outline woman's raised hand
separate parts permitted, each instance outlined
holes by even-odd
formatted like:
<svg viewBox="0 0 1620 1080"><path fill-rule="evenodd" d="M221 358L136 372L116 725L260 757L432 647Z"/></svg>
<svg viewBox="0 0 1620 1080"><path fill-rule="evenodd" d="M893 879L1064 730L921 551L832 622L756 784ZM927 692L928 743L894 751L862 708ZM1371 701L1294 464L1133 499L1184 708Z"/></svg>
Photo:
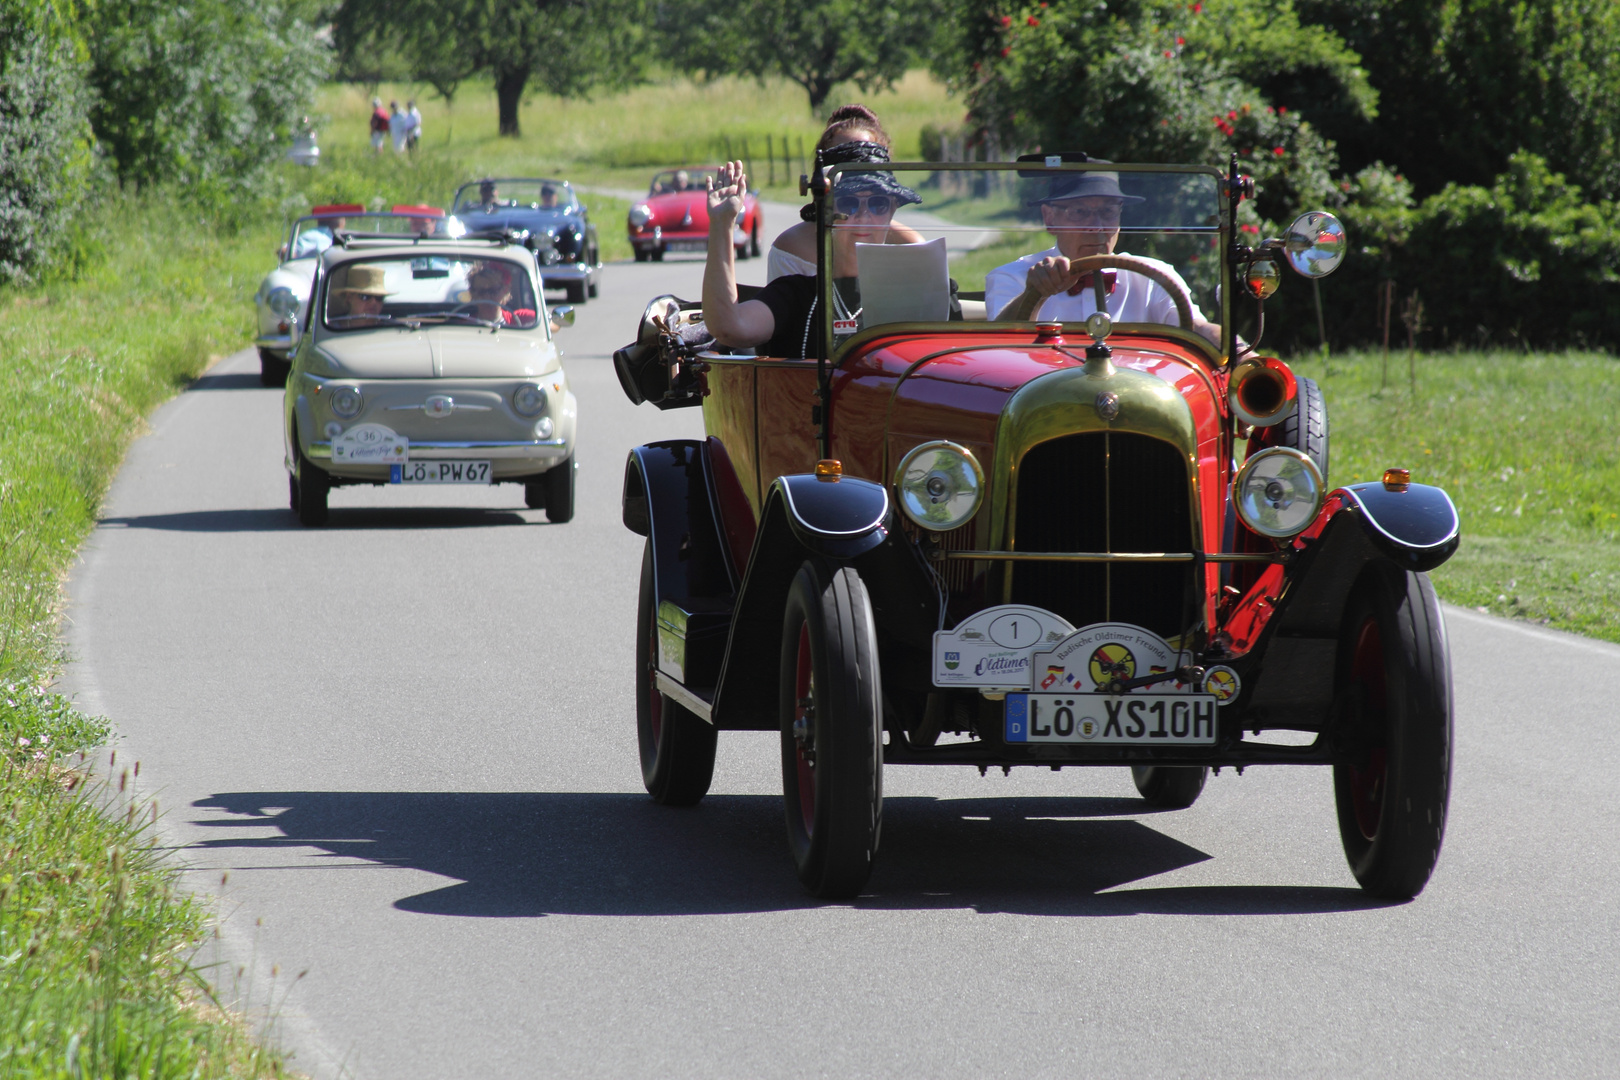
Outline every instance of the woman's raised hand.
<svg viewBox="0 0 1620 1080"><path fill-rule="evenodd" d="M732 161L721 166L715 175L708 177L707 209L712 223L718 216L733 221L742 213L744 196L747 190L747 180L742 161Z"/></svg>

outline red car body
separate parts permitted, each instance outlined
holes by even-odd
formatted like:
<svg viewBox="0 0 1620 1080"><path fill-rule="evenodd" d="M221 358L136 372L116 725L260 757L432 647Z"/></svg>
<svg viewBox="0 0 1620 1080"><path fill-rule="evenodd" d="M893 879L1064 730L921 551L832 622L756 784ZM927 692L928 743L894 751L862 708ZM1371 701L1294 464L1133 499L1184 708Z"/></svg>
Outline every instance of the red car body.
<svg viewBox="0 0 1620 1080"><path fill-rule="evenodd" d="M708 170L699 168L690 170L667 170L656 175L650 185L647 197L631 206L627 220L627 232L637 261L661 261L667 251L707 251L709 235L706 186L702 178ZM750 191L744 197L744 208L733 234L733 241L739 259L759 255L762 217L756 192ZM684 187L677 174L688 174Z"/></svg>

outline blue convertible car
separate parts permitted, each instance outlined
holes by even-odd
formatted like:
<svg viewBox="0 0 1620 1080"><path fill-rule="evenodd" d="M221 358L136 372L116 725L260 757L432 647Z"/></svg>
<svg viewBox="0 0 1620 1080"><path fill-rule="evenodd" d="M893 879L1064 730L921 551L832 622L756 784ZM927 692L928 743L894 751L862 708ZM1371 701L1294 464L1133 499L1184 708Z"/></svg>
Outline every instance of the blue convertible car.
<svg viewBox="0 0 1620 1080"><path fill-rule="evenodd" d="M565 289L569 302L577 304L598 294L601 259L595 226L589 222L587 208L579 202L571 185L561 180L537 178L487 178L465 184L456 192L447 231L453 236L489 232L528 233L528 247L533 248L546 289Z"/></svg>

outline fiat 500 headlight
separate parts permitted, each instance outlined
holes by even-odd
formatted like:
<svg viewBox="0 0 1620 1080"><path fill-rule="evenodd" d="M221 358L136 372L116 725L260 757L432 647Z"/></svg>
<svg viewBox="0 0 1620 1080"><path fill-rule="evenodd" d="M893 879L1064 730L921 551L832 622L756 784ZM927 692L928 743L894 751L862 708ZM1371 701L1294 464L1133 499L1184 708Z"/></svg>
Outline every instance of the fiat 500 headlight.
<svg viewBox="0 0 1620 1080"><path fill-rule="evenodd" d="M329 400L329 407L336 416L345 419L351 419L360 413L363 402L362 396L358 388L350 386L341 386L332 390L331 396Z"/></svg>
<svg viewBox="0 0 1620 1080"><path fill-rule="evenodd" d="M652 220L653 215L650 207L643 205L636 205L629 211L628 218L630 225L637 227L644 226Z"/></svg>
<svg viewBox="0 0 1620 1080"><path fill-rule="evenodd" d="M278 318L285 320L297 312L299 303L298 299L291 289L285 286L277 286L269 291L266 297L266 305Z"/></svg>
<svg viewBox="0 0 1620 1080"><path fill-rule="evenodd" d="M545 390L539 386L531 384L522 384L514 391L512 399L514 410L524 417L533 417L538 415L546 408L547 398Z"/></svg>
<svg viewBox="0 0 1620 1080"><path fill-rule="evenodd" d="M972 453L964 447L947 441L931 441L917 446L907 453L898 466L895 481L900 506L907 517L922 528L941 532L954 529L971 519L979 507L983 496L983 472Z"/></svg>
<svg viewBox="0 0 1620 1080"><path fill-rule="evenodd" d="M1292 537L1305 529L1317 515L1325 496L1323 478L1313 461L1305 454L1292 448L1274 447L1260 451L1247 459L1233 481L1233 503L1246 525L1258 534L1277 539Z"/></svg>

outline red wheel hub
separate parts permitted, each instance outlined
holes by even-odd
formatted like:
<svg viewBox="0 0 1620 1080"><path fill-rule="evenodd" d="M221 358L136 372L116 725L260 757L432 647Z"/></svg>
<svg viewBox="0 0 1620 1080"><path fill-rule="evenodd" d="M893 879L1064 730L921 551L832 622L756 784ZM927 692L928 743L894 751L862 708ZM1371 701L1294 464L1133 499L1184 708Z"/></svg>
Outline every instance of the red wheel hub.
<svg viewBox="0 0 1620 1080"><path fill-rule="evenodd" d="M1364 763L1350 766L1350 785L1353 808L1358 827L1366 839L1373 840L1378 832L1387 777L1387 750L1384 744L1387 718L1387 690L1384 652L1377 620L1370 616L1363 624L1358 635L1352 662L1351 680L1360 683L1363 689L1361 724L1377 733Z"/></svg>

